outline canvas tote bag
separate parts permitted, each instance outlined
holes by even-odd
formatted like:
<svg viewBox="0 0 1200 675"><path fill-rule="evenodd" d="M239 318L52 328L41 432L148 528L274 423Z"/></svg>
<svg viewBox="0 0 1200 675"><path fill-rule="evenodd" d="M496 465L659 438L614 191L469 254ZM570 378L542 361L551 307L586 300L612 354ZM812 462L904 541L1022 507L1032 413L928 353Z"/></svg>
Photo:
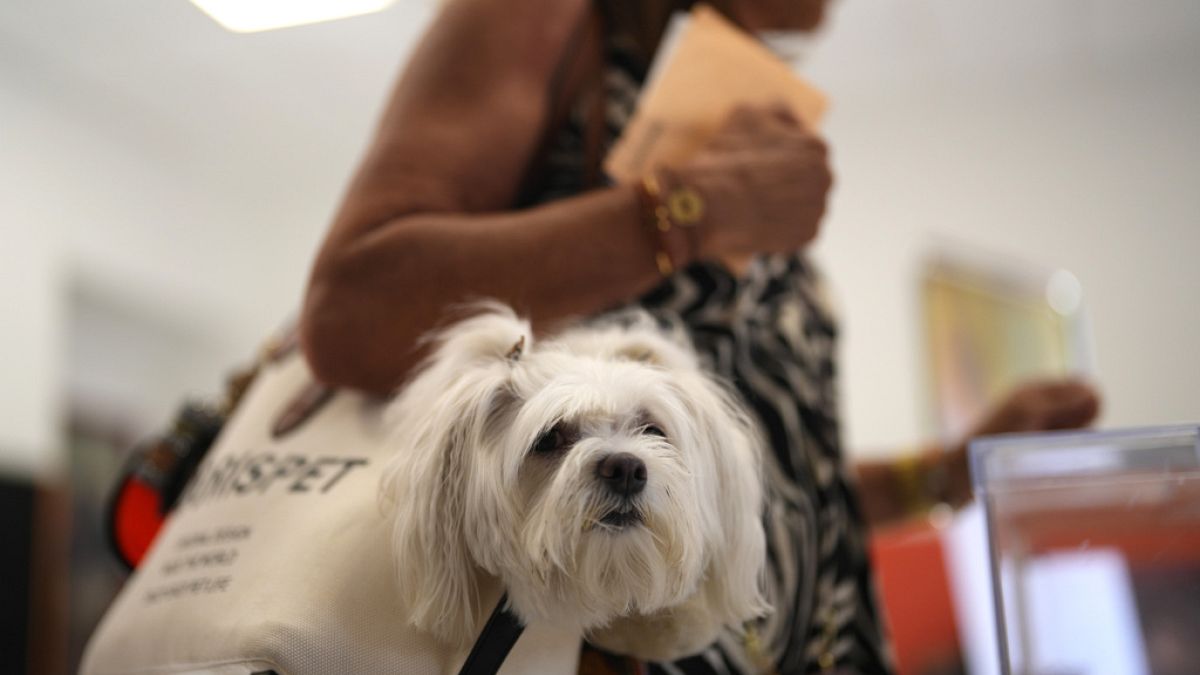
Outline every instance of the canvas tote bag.
<svg viewBox="0 0 1200 675"><path fill-rule="evenodd" d="M465 658L407 624L394 589L389 527L377 499L380 472L389 454L379 401L349 391L337 392L305 422L284 435L272 432L282 410L314 381L298 349L277 361L265 363L186 488L181 499L89 642L80 671L86 675L129 673L216 673L234 675L275 671L281 675L348 673L413 673L418 675L456 673ZM502 667L502 673L575 673L579 657L580 637L559 627L534 624L526 628ZM484 614L490 613L503 591L494 587L480 599Z"/></svg>

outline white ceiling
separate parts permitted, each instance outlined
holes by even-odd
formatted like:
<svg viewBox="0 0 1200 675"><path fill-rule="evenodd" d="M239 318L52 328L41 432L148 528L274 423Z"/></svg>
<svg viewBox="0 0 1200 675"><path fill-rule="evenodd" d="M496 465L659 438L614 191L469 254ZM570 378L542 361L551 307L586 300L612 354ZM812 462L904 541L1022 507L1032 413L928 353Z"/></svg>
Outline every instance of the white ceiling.
<svg viewBox="0 0 1200 675"><path fill-rule="evenodd" d="M400 0L380 14L257 34L228 33L184 0L26 0L0 3L0 60L3 77L23 80L67 104L104 120L113 133L155 155L192 164L201 175L217 181L235 163L251 173L346 155L347 144L360 144L386 87L432 10L432 0ZM839 0L828 40L818 53L811 76L837 93L883 87L1080 66L1152 54L1195 54L1200 36L1200 4L1192 0L1008 0L996 3L956 0Z"/></svg>
<svg viewBox="0 0 1200 675"><path fill-rule="evenodd" d="M111 124L113 131L160 154L193 157L211 148L228 158L227 146L286 148L324 147L331 142L329 130L345 126L362 127L382 94L381 87L390 77L429 13L424 3L401 2L381 14L252 35L226 32L186 0L131 0L121 1L51 0L37 2L5 3L0 7L0 48L7 75L35 82L67 103L85 107ZM238 153L253 158L255 152Z"/></svg>

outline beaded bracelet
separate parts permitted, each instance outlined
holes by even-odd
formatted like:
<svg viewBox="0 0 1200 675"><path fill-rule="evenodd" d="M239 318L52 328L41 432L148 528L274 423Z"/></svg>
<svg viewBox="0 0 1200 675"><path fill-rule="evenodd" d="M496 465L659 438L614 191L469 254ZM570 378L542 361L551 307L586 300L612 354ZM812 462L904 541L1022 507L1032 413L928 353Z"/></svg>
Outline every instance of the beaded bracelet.
<svg viewBox="0 0 1200 675"><path fill-rule="evenodd" d="M649 174L639 182L641 200L647 225L654 238L656 266L663 277L669 276L696 256L697 226L704 213L704 202L700 195L691 187L679 186L671 188L664 197L662 186L655 175Z"/></svg>
<svg viewBox="0 0 1200 675"><path fill-rule="evenodd" d="M912 515L924 514L941 504L948 504L950 500L950 477L945 462L945 458L936 451L927 451L903 456L897 460L893 466L900 498L905 508L905 513Z"/></svg>

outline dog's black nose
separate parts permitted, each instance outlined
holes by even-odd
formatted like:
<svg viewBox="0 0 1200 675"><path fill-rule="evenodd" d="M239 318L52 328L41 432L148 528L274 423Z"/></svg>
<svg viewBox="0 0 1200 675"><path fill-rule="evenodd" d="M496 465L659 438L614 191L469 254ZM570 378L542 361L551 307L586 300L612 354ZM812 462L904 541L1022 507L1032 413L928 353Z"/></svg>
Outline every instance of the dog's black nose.
<svg viewBox="0 0 1200 675"><path fill-rule="evenodd" d="M610 490L621 496L630 497L641 492L646 484L647 476L647 470L643 461L628 453L616 453L603 458L597 466L597 473L600 478L605 481Z"/></svg>

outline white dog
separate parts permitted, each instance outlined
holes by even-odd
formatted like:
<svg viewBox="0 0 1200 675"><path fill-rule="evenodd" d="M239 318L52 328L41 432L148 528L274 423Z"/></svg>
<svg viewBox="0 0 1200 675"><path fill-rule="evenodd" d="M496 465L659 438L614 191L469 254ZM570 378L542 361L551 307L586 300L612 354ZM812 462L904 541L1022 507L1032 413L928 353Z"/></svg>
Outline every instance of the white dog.
<svg viewBox="0 0 1200 675"><path fill-rule="evenodd" d="M606 325L576 329L535 344L528 324L500 305L488 305L484 312L439 334L433 355L389 409L396 454L384 477L385 502L394 515L394 548L402 597L412 624L460 647L471 644L479 632L478 584L491 575L508 590L511 606L525 623L548 621L574 626L603 648L645 659L664 660L695 653L716 639L723 626L736 627L768 610L761 588L765 557L758 436L734 398L702 371L690 349L661 334L648 318L633 326Z"/></svg>

